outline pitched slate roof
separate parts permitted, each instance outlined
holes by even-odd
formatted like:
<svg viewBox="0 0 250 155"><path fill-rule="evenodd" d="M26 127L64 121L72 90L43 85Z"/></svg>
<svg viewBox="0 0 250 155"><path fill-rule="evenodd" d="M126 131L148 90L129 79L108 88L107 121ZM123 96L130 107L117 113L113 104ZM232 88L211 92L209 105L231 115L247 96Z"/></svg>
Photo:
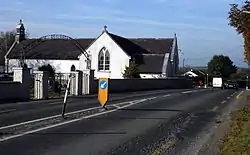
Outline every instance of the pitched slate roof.
<svg viewBox="0 0 250 155"><path fill-rule="evenodd" d="M159 38L161 39L153 38L126 38L107 32L110 37L131 57L140 57L139 69L141 73L161 73L164 60L164 55L171 52L172 47L174 38ZM78 57L82 52L75 46L73 42L69 40L59 39L49 39L47 40L43 40L43 43L39 44L27 53L24 54L26 59L39 59L60 60L78 60ZM8 55L8 58L13 59L19 59L23 53L20 44L17 44L13 49ZM83 39L75 39L82 47L82 48L86 49L97 39L93 38L85 38ZM20 42L24 47L36 41L36 39L30 39Z"/></svg>
<svg viewBox="0 0 250 155"><path fill-rule="evenodd" d="M26 59L41 59L60 60L76 60L81 53L81 51L75 46L73 42L65 39L55 39L51 40L50 39L46 40L43 40L43 42L33 47L35 48L27 52L24 50L25 55L24 53ZM22 53L22 49L20 44L17 44L10 53L9 52L8 58L13 59L18 59L21 57ZM84 39L76 39L79 44L85 49L96 39L93 38L88 38ZM30 44L34 43L37 39L28 39L21 42L22 46L25 47Z"/></svg>
<svg viewBox="0 0 250 155"><path fill-rule="evenodd" d="M161 74L162 72L163 65L164 61L165 55L161 54L143 54L138 56L141 58L137 58L137 62L139 65L139 70L141 74L152 73L157 74Z"/></svg>
<svg viewBox="0 0 250 155"><path fill-rule="evenodd" d="M109 33L109 34L114 41L129 55L131 56L135 54L163 54L171 52L171 50L173 43L174 38L158 38L160 39L154 38L127 38L129 39L120 36Z"/></svg>
<svg viewBox="0 0 250 155"><path fill-rule="evenodd" d="M130 56L137 54L160 54L169 53L171 50L173 42L173 38L165 38L161 39L151 38L133 38L127 39L123 37L110 33L108 33L113 40ZM61 39L49 39L47 40L43 40L43 43L40 44L27 53L24 54L26 59L60 59L58 60L76 59L82 52L76 47L72 41ZM16 45L10 53L9 52L8 58L13 59L19 59L22 54L22 49L20 45ZM84 38L82 39L76 39L83 48L87 49L92 42L95 41L95 38ZM36 41L36 39L28 39L21 42L24 47L29 44Z"/></svg>

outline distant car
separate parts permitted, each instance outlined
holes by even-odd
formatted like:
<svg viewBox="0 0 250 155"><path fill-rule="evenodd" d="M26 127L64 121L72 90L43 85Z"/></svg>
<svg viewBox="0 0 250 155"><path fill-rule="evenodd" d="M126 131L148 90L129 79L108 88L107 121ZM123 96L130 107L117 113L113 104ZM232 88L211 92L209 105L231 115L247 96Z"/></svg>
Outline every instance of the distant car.
<svg viewBox="0 0 250 155"><path fill-rule="evenodd" d="M237 83L230 81L224 83L224 88L227 89L234 89L238 90L239 87Z"/></svg>

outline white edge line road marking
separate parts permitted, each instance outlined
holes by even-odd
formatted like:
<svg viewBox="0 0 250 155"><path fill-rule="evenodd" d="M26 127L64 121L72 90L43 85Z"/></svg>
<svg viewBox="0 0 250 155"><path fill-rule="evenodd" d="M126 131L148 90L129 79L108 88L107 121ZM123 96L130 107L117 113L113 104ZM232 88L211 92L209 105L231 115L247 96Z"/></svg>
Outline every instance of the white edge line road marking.
<svg viewBox="0 0 250 155"><path fill-rule="evenodd" d="M212 110L212 111L216 111L218 108L218 106L215 106Z"/></svg>
<svg viewBox="0 0 250 155"><path fill-rule="evenodd" d="M0 143L2 141L4 141L15 138L27 135L28 134L34 133L37 132L48 129L56 127L67 124L83 120L84 119L90 118L93 117L98 116L109 113L114 112L120 109L131 106L135 104L139 103L141 102L136 102L138 103L132 103L128 105L121 107L117 109L106 111L99 113L91 115L76 119L68 121L53 125L41 128L35 130L27 131L29 132L24 132L24 133L11 136L0 139ZM142 103L145 100L141 100Z"/></svg>
<svg viewBox="0 0 250 155"><path fill-rule="evenodd" d="M236 97L236 99L240 99L239 98L244 91L241 91Z"/></svg>
<svg viewBox="0 0 250 155"><path fill-rule="evenodd" d="M227 102L225 101L224 99L221 103L223 104Z"/></svg>
<svg viewBox="0 0 250 155"><path fill-rule="evenodd" d="M117 105L113 105L114 107L119 108L121 107Z"/></svg>
<svg viewBox="0 0 250 155"><path fill-rule="evenodd" d="M10 112L16 111L16 109L6 109L8 110L4 110L0 111L0 114L2 114Z"/></svg>
<svg viewBox="0 0 250 155"><path fill-rule="evenodd" d="M53 115L55 116L46 117L42 118L29 121L24 122L11 125L0 127L0 130L12 127L17 127L15 126L23 125L31 123L33 123L46 120L55 118L60 117L62 116L60 115ZM65 115L67 116L68 115L77 113L86 111L91 110L97 109L101 107L99 105L98 107L94 107L85 109L72 112L66 113ZM119 105L128 103L135 102L135 103L139 101L137 100L134 101L124 102L116 104L113 104L109 106L115 105L119 106ZM144 102L147 99L143 99Z"/></svg>
<svg viewBox="0 0 250 155"><path fill-rule="evenodd" d="M62 115L55 115L53 116L47 117L34 120L24 122L11 125L0 127L0 130L12 127L17 127L15 126L23 125L31 123L33 123L46 120L59 117ZM131 101L118 103L116 104L112 104L113 106L115 105L120 106L118 105L129 103L134 104L146 101L147 100L151 100L156 98L157 97L152 97L150 98L146 98L144 99ZM86 111L91 110L97 109L100 108L99 105L98 107L94 107L86 109L76 111L67 113L65 115L67 116L68 115L77 113ZM194 91L187 91L185 92L181 92L184 93L189 93ZM168 95L164 95L164 97L171 96L170 94L166 94ZM54 102L53 104L55 104Z"/></svg>
<svg viewBox="0 0 250 155"><path fill-rule="evenodd" d="M11 127L15 127L21 125L30 124L28 123L33 123L46 120L59 117L62 115L53 115L55 116L46 117L39 119L37 119L29 121L24 122L11 125L2 127L0 127L0 131L2 129L10 128ZM91 108L85 109L77 111L67 113L64 115L74 114L80 112L82 112L95 109L100 108L98 107L93 107Z"/></svg>
<svg viewBox="0 0 250 155"><path fill-rule="evenodd" d="M158 97L150 97L152 98L147 98L147 100L152 100Z"/></svg>

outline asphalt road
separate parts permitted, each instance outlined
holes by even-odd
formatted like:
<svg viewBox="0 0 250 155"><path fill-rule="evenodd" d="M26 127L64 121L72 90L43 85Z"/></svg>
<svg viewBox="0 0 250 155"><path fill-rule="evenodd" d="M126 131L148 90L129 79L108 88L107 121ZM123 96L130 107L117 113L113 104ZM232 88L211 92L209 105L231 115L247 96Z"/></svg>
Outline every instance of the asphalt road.
<svg viewBox="0 0 250 155"><path fill-rule="evenodd" d="M146 101L111 113L87 119L77 122L46 130L1 142L0 143L0 154L23 155L83 155L96 155L100 154L111 155L144 155L149 154L153 155L158 154L181 154L190 144L199 132L201 132L210 121L214 118L216 114L210 111L217 105L219 110L224 104L220 104L229 96L235 92L235 90L212 90L208 89L191 93L174 93L171 95L163 97L158 95L155 99Z"/></svg>
<svg viewBox="0 0 250 155"><path fill-rule="evenodd" d="M0 105L0 127L14 124L32 120L51 116L61 114L62 108L63 99L59 99L55 100L43 101L37 102L39 101L33 102L23 102L11 104L4 104ZM126 93L112 94L110 95L108 104L114 104L120 102L124 102L142 98L146 96L147 97L165 94L170 93L181 92L191 90L189 89L173 89L169 90L163 90L145 91ZM66 112L70 112L88 108L100 106L98 99L94 96L95 97L86 98L80 97L70 98L68 99Z"/></svg>

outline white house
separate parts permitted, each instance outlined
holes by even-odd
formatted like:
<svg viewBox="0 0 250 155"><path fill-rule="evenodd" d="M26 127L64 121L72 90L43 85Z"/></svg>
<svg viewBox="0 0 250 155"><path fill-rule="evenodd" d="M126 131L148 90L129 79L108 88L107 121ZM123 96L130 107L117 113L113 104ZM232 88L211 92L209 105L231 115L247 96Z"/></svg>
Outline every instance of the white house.
<svg viewBox="0 0 250 155"><path fill-rule="evenodd" d="M184 73L184 76L195 77L201 77L207 75L205 73L199 70L195 69L191 69L191 70Z"/></svg>
<svg viewBox="0 0 250 155"><path fill-rule="evenodd" d="M26 64L31 68L35 69L45 63L48 63L52 65L56 68L56 72L69 73L73 64L77 70L86 70L87 66L87 59L76 44L85 50L88 54L91 60L90 66L95 72L94 76L97 78L102 77L108 77L114 79L118 79L123 78L122 74L124 71L126 66L129 66L130 60L135 60L139 65L140 74L142 78L158 78L170 76L175 76L178 70L179 62L177 39L176 35L172 38L126 38L111 33L107 31L106 26L104 30L98 38L61 39L52 38L40 40L38 39L30 39L24 40L19 44L16 42L6 55L6 63L10 71L12 67L17 66L20 58L24 58ZM29 50L25 50L27 45L31 45L33 44L37 45Z"/></svg>

